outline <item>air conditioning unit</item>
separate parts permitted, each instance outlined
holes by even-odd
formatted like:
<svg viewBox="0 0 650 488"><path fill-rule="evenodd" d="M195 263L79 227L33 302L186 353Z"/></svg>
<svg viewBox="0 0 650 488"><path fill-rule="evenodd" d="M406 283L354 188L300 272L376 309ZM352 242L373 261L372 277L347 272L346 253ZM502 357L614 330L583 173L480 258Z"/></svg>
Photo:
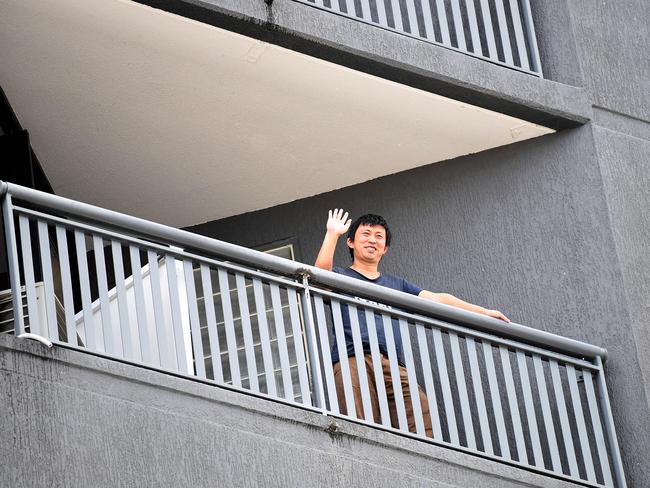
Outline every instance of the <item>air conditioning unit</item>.
<svg viewBox="0 0 650 488"><path fill-rule="evenodd" d="M7 334L14 334L14 320L15 314L12 297L12 289L0 291L0 333ZM45 303L44 285L40 281L35 285L38 320L41 325L41 331L40 335L47 337L47 317ZM55 300L56 319L60 337L65 337L65 317L63 307L57 296ZM22 303L21 312L24 320L25 332L32 332L30 325L25 287L20 287L21 305Z"/></svg>

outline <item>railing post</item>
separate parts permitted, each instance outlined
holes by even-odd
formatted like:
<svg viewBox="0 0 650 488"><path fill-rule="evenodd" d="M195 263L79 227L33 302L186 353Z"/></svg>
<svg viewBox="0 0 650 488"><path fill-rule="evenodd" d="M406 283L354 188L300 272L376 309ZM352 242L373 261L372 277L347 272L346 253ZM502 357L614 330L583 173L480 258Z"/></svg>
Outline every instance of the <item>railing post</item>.
<svg viewBox="0 0 650 488"><path fill-rule="evenodd" d="M601 409L604 419L604 430L609 450L609 454L612 458L612 462L613 466L615 483L617 488L626 488L627 486L623 470L623 466L617 439L614 422L612 414L609 400L604 372L603 363L601 357L597 355L596 360L596 364L599 370L597 378L598 398Z"/></svg>
<svg viewBox="0 0 650 488"><path fill-rule="evenodd" d="M310 371L312 387L312 393L314 406L321 409L326 414L326 405L323 387L323 381L321 373L321 362L318 350L314 321L314 317L311 302L311 298L309 282L309 277L307 273L301 273L303 285L302 298L302 303L304 322L305 323L306 343L311 367Z"/></svg>
<svg viewBox="0 0 650 488"><path fill-rule="evenodd" d="M2 188L0 191L3 195L2 206L6 244L7 256L12 294L12 301L14 313L14 330L16 337L26 332L25 331L22 309L21 289L20 282L18 257L13 214L12 198L7 189L6 183L2 182Z"/></svg>

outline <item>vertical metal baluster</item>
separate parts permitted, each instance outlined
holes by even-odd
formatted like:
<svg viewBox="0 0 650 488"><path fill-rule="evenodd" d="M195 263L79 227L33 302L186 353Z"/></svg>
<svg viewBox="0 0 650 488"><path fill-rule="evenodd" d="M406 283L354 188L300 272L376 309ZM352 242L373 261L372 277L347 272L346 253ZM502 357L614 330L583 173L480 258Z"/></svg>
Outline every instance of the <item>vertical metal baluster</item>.
<svg viewBox="0 0 650 488"><path fill-rule="evenodd" d="M518 456L518 461L525 464L529 464L524 438L522 425L518 406L518 402L516 393L508 350L506 346L500 345L499 348L502 365L511 415L512 418Z"/></svg>
<svg viewBox="0 0 650 488"><path fill-rule="evenodd" d="M409 394L411 401L414 419L416 426L416 433L422 436L426 436L423 419L422 406L420 402L419 386L417 380L415 369L412 349L408 324L405 319L400 319L399 322L404 354L405 363L408 377Z"/></svg>
<svg viewBox="0 0 650 488"><path fill-rule="evenodd" d="M346 407L347 415L353 418L357 418L355 401L352 388L351 378L351 374L348 360L347 345L342 323L342 317L340 303L336 300L332 300L331 304L335 336L339 357L339 361L343 382L345 403Z"/></svg>
<svg viewBox="0 0 650 488"><path fill-rule="evenodd" d="M241 387L241 375L239 366L238 349L234 324L234 318L232 312L232 308L229 283L227 271L223 269L218 269L218 276L221 300L224 318L224 323L225 327L231 377L232 382L234 386Z"/></svg>
<svg viewBox="0 0 650 488"><path fill-rule="evenodd" d="M531 51L532 70L541 76L543 75L537 43L534 25L529 0L522 0L522 11L526 35L528 40L529 48Z"/></svg>
<svg viewBox="0 0 650 488"><path fill-rule="evenodd" d="M440 381L445 408L445 414L447 418L447 424L449 431L449 435L452 444L460 445L460 439L458 436L458 426L456 422L456 410L454 406L454 402L451 395L451 385L449 379L449 372L447 369L447 363L444 346L442 342L442 334L439 329L434 329L430 330L433 335L433 345L436 352L436 362L438 366L438 370L440 377Z"/></svg>
<svg viewBox="0 0 650 488"><path fill-rule="evenodd" d="M521 18L517 0L509 0L512 17L518 54L520 59L520 64L522 68L528 70L529 66L523 29L522 30Z"/></svg>
<svg viewBox="0 0 650 488"><path fill-rule="evenodd" d="M176 268L177 261L172 255L166 255L165 260L168 282L172 320L172 325L176 355L176 360L178 371L185 373L191 373L191 365L188 364L188 357L186 353L187 347L186 346L179 294L177 269ZM223 377L215 376L215 380L221 383L223 382ZM218 362L219 371L221 371L220 359ZM212 310L214 313L214 304L209 300L212 306ZM214 355L213 358L212 356L214 366Z"/></svg>
<svg viewBox="0 0 650 488"><path fill-rule="evenodd" d="M516 354L519 370L524 400L525 411L527 418L530 436L534 457L534 462L537 467L544 468L544 462L536 415L534 407L534 403L527 364L526 354L521 351L517 351Z"/></svg>
<svg viewBox="0 0 650 488"><path fill-rule="evenodd" d="M259 392L259 386L252 331L245 279L240 273L236 273L235 276L242 329L246 358L249 381L249 386L252 391ZM216 325L215 327L215 335L216 333Z"/></svg>
<svg viewBox="0 0 650 488"><path fill-rule="evenodd" d="M74 303L72 291L72 285L66 232L65 228L56 225L57 245L59 252L59 261L61 272L61 277L66 328L67 342L72 345L78 346L76 326L74 316Z"/></svg>
<svg viewBox="0 0 650 488"><path fill-rule="evenodd" d="M7 257L12 293L12 304L14 312L14 332L17 337L25 332L24 318L22 311L22 302L17 245L15 231L12 197L9 193L5 193L2 203L2 208L4 223L4 229L7 252Z"/></svg>
<svg viewBox="0 0 650 488"><path fill-rule="evenodd" d="M598 368L597 385L599 402L602 407L605 426L605 432L610 450L610 454L612 457L614 471L614 475L616 479L616 486L619 488L626 488L626 482L623 470L623 466L616 434L615 427L610 405L604 373L603 363L601 357L597 356L595 361Z"/></svg>
<svg viewBox="0 0 650 488"><path fill-rule="evenodd" d="M403 19L401 13L400 2L399 0L395 0L391 2L392 6L391 6L393 13L394 21L395 25L395 29L404 32Z"/></svg>
<svg viewBox="0 0 650 488"><path fill-rule="evenodd" d="M572 439L572 435L566 406L564 396L559 369L557 361L550 359L549 363L554 391L556 400L558 414L560 419L564 445L565 447L569 464L570 474L572 477L579 478L579 473L575 452L575 448Z"/></svg>
<svg viewBox="0 0 650 488"><path fill-rule="evenodd" d="M387 15L386 12L385 7L384 0L376 0L376 4L378 16L378 21L380 25L384 27L388 27Z"/></svg>
<svg viewBox="0 0 650 488"><path fill-rule="evenodd" d="M260 337L267 389L267 393L272 396L277 397L277 393L271 347L270 349L270 341L263 288L262 282L257 278L253 278L253 286Z"/></svg>
<svg viewBox="0 0 650 488"><path fill-rule="evenodd" d="M451 393L451 389L449 375L446 362L446 357L443 344L441 332L439 329L433 327L432 332L437 363L441 384L447 422L450 438L452 444L460 445L460 441L458 431L454 405Z"/></svg>
<svg viewBox="0 0 650 488"><path fill-rule="evenodd" d="M567 364L566 366L571 398L576 421L576 425L588 481L595 483L596 479L595 470L591 453L589 438L587 431L576 375L575 369L573 365Z"/></svg>
<svg viewBox="0 0 650 488"><path fill-rule="evenodd" d="M150 364L154 364L154 357L151 345L148 336L148 321L146 311L146 305L144 295L144 290L142 274L142 269L139 250L135 245L130 245L129 250L132 272L134 296L135 296L138 336L140 344L141 357L144 362Z"/></svg>
<svg viewBox="0 0 650 488"><path fill-rule="evenodd" d="M481 11L483 19L483 25L487 43L489 58L494 60L498 60L498 56L495 39L495 35L493 30L491 13L490 12L489 0L481 0Z"/></svg>
<svg viewBox="0 0 650 488"><path fill-rule="evenodd" d="M357 307L349 303L348 307L355 355L362 399L362 406L364 414L364 419L368 422L373 422L374 418L365 362L365 353L361 338L360 327Z"/></svg>
<svg viewBox="0 0 650 488"><path fill-rule="evenodd" d="M390 366L390 370L392 379L392 383L397 413L399 429L405 432L409 432L408 425L408 421L406 415L404 394L402 388L399 368L394 337L391 317L382 313L382 319L386 340L386 344Z"/></svg>
<svg viewBox="0 0 650 488"><path fill-rule="evenodd" d="M497 429L497 434L501 456L506 459L511 459L511 456L501 400L501 396L497 379L497 375L493 357L493 350L492 346L488 341L483 341L483 350L486 368L487 377Z"/></svg>
<svg viewBox="0 0 650 488"><path fill-rule="evenodd" d="M44 221L39 220L37 224L38 229L39 243L43 277L45 302L46 318L48 329L48 336L51 341L58 341L59 337L55 303L54 286L48 227Z"/></svg>
<svg viewBox="0 0 650 488"><path fill-rule="evenodd" d="M108 290L103 241L102 237L93 234L93 248L95 260L95 267L97 279L100 306L101 326L98 325L97 329L98 341L102 342L105 351L110 354L116 354L116 350L112 333L112 319L110 309L110 301L108 297Z"/></svg>
<svg viewBox="0 0 650 488"><path fill-rule="evenodd" d="M429 0L421 0L421 4L423 15L423 22L425 31L424 35L427 39L431 41L435 41L435 30L433 25L433 21L431 7Z"/></svg>
<svg viewBox="0 0 650 488"><path fill-rule="evenodd" d="M372 18L371 13L369 0L361 0L360 5L361 3L361 18L369 22L372 22Z"/></svg>
<svg viewBox="0 0 650 488"><path fill-rule="evenodd" d="M604 480L604 484L609 487L614 486L613 480L610 469L606 442L602 428L600 415L596 397L593 385L593 379L590 371L584 369L583 376L588 405L590 413L597 451Z"/></svg>
<svg viewBox="0 0 650 488"><path fill-rule="evenodd" d="M473 51L475 54L482 55L482 49L480 36L475 8L473 0L465 0L465 3L467 11L469 25L473 48Z"/></svg>
<svg viewBox="0 0 650 488"><path fill-rule="evenodd" d="M417 20L417 17L414 0L405 0L406 2L407 12L409 20L409 29L411 34L415 36L420 36Z"/></svg>
<svg viewBox="0 0 650 488"><path fill-rule="evenodd" d="M459 2L459 0L451 0L452 13L454 28L456 35L458 46L458 48L464 51L467 51L462 17Z"/></svg>
<svg viewBox="0 0 650 488"><path fill-rule="evenodd" d="M495 3L497 14L497 18L501 40L505 58L505 63L513 67L514 64L510 41L505 11L503 2L506 0L496 0Z"/></svg>
<svg viewBox="0 0 650 488"><path fill-rule="evenodd" d="M436 440L443 440L443 436L442 431L437 403L437 398L433 382L432 371L432 366L429 353L427 340L424 326L420 323L416 323L416 327L420 356L424 379L425 389L427 397L432 424L433 435Z"/></svg>
<svg viewBox="0 0 650 488"><path fill-rule="evenodd" d="M303 274L303 290L301 298L306 337L306 343L310 364L312 395L314 407L325 408L326 403L323 388L323 383L320 366L321 362L318 351L316 331L314 321L314 316L311 304L311 295L308 278L307 274Z"/></svg>
<svg viewBox="0 0 650 488"><path fill-rule="evenodd" d="M91 299L90 290L90 284L86 251L85 234L78 230L74 230L80 285L80 289L82 304L85 339L85 348L99 350L96 339Z"/></svg>
<svg viewBox="0 0 650 488"><path fill-rule="evenodd" d="M193 353L196 375L200 378L206 379L205 362L202 342L201 327L198 312L197 302L192 262L184 258L183 266L188 304L190 319L190 323L192 339Z"/></svg>
<svg viewBox="0 0 650 488"><path fill-rule="evenodd" d="M451 42L448 23L445 4L444 5L444 0L436 0L436 5L439 25L441 32L442 39L442 43L447 46L451 46Z"/></svg>
<svg viewBox="0 0 650 488"><path fill-rule="evenodd" d="M474 338L467 336L466 340L469 362L472 379L473 389L475 396L477 408L479 415L479 422L483 444L483 451L493 455L493 449L489 423L484 396L483 389L475 342Z"/></svg>
<svg viewBox="0 0 650 488"><path fill-rule="evenodd" d="M147 254L149 267L149 275L153 302L154 316L157 339L160 367L167 369L175 369L176 363L170 337L168 332L165 327L165 323L163 309L158 257L156 251L148 250Z"/></svg>
<svg viewBox="0 0 650 488"><path fill-rule="evenodd" d="M453 332L449 332L451 349L457 388L459 396L464 428L465 428L467 447L476 451L477 448L472 419L472 413L470 408L465 379L465 374L461 356L458 335Z"/></svg>
<svg viewBox="0 0 650 488"><path fill-rule="evenodd" d="M286 331L285 327L279 286L271 281L270 285L272 305L279 355L280 357L281 371L285 399L292 401L295 400L290 368L290 363L286 338Z"/></svg>
<svg viewBox="0 0 650 488"><path fill-rule="evenodd" d="M537 381L537 385L540 396L544 423L546 432L549 450L551 454L552 465L555 472L562 473L561 461L559 455L559 450L555 433L546 383L541 357L535 354L533 356L533 362Z"/></svg>
<svg viewBox="0 0 650 488"><path fill-rule="evenodd" d="M40 322L36 293L35 275L34 275L32 251L31 240L30 223L26 216L19 215L19 225L25 283L30 332L34 334L45 336L45 329ZM22 309L22 303L19 308L15 309L15 313L19 313Z"/></svg>
<svg viewBox="0 0 650 488"><path fill-rule="evenodd" d="M354 15L352 11L353 9L350 8L350 0L339 0L339 6L340 12L345 13L350 16ZM345 10L340 8L341 3L345 6ZM354 4L354 0L351 0L353 4Z"/></svg>
<svg viewBox="0 0 650 488"><path fill-rule="evenodd" d="M204 303L206 314L207 326L211 360L212 364L213 378L220 384L224 383L223 373L221 363L221 350L217 326L216 316L213 298L214 294L212 284L210 269L207 265L201 263L200 268L203 291ZM255 375L255 384L257 384L257 378Z"/></svg>
<svg viewBox="0 0 650 488"><path fill-rule="evenodd" d="M323 366L327 395L329 402L329 409L334 413L339 413L338 400L335 384L328 333L325 315L325 310L323 300L320 295L314 294L314 304L316 311L316 317L319 333L320 344L323 357Z"/></svg>
<svg viewBox="0 0 650 488"><path fill-rule="evenodd" d="M120 334L122 342L122 349L128 359L137 359L137 356L134 345L135 345L132 335L133 333L129 316L129 310L126 293L121 243L115 240L111 240L111 250L113 258L118 309L120 328Z"/></svg>
<svg viewBox="0 0 650 488"><path fill-rule="evenodd" d="M287 293L289 305L289 310L293 336L294 347L296 355L297 366L300 386L300 393L303 405L311 406L308 376L308 369L304 351L303 336L301 325L297 295L295 288L287 288Z"/></svg>
<svg viewBox="0 0 650 488"><path fill-rule="evenodd" d="M373 372L375 377L375 381L380 412L381 424L387 427L391 427L391 422L384 379L383 370L377 335L377 325L374 312L369 309L365 309L365 316L373 366Z"/></svg>

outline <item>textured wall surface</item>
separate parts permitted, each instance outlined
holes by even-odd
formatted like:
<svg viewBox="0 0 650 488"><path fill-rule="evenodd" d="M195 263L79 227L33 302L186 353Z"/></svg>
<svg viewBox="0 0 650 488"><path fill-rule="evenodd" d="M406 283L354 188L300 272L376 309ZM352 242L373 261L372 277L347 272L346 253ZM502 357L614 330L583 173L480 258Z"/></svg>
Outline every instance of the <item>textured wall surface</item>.
<svg viewBox="0 0 650 488"><path fill-rule="evenodd" d="M287 406L192 381L64 349L47 350L38 344L0 335L0 407L5 414L0 423L1 487L36 487L193 486L204 487L378 487L464 487L511 488L521 487L570 488L576 485L340 420L337 433L326 432L331 419L318 413Z"/></svg>
<svg viewBox="0 0 650 488"><path fill-rule="evenodd" d="M622 446L631 464L628 470L641 473L647 471L647 449L644 454L645 460L628 452L630 447L636 444L627 439L637 439L645 443L650 435L650 363L647 358L650 353L650 223L648 216L650 209L650 139L641 139L602 128L596 128L595 132L600 161L610 209L613 233L617 248L628 308L630 329L626 327L619 332L620 323L612 323L612 334L626 335L627 341L618 340L610 349L611 355L637 354L641 374L632 379L628 388L638 387L637 397L639 421L626 422L623 426L626 443ZM620 415L621 406L615 402L612 409ZM633 341L636 352L629 349L625 342ZM620 369L619 375L625 378L626 370ZM646 473L644 480L647 486L650 482ZM640 407L645 399L645 408Z"/></svg>
<svg viewBox="0 0 650 488"><path fill-rule="evenodd" d="M650 121L650 31L647 26L650 16L650 3L646 0L607 0L603 1L583 0L570 0L572 8L580 61L584 75L585 85L589 92L594 105L607 108L618 113L627 114L646 121Z"/></svg>

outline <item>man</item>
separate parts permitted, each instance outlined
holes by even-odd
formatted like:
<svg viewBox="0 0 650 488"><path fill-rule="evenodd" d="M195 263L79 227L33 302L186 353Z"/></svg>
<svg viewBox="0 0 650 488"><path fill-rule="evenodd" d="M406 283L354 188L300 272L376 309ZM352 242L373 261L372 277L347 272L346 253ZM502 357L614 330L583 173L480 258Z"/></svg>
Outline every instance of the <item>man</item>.
<svg viewBox="0 0 650 488"><path fill-rule="evenodd" d="M381 260L388 250L391 242L391 233L387 223L381 216L370 214L362 215L353 224L342 208L329 212L324 240L315 263L316 267L418 296L419 297L510 322L508 318L500 312L469 303L447 293L436 293L422 289L402 278L380 273L378 267ZM340 358L336 341L332 351L336 387L341 411L346 413L341 365L342 359L348 362L352 384L357 418L364 418L361 393L348 308L345 304L342 308L343 329L346 340L347 358ZM398 427L394 392L384 330L381 318L376 314L375 324L369 324L375 327L381 359L381 363L392 426ZM365 314L359 314L359 324L361 340L365 354L364 359L368 382L374 420L379 423L379 404L376 388ZM409 431L415 432L415 422L402 349L402 343L398 325L394 321L393 333L397 354L401 387L404 395ZM349 268L333 267L333 260L338 238L347 232L347 244L353 262ZM419 394L427 437L432 437L431 421L425 393L420 389Z"/></svg>

